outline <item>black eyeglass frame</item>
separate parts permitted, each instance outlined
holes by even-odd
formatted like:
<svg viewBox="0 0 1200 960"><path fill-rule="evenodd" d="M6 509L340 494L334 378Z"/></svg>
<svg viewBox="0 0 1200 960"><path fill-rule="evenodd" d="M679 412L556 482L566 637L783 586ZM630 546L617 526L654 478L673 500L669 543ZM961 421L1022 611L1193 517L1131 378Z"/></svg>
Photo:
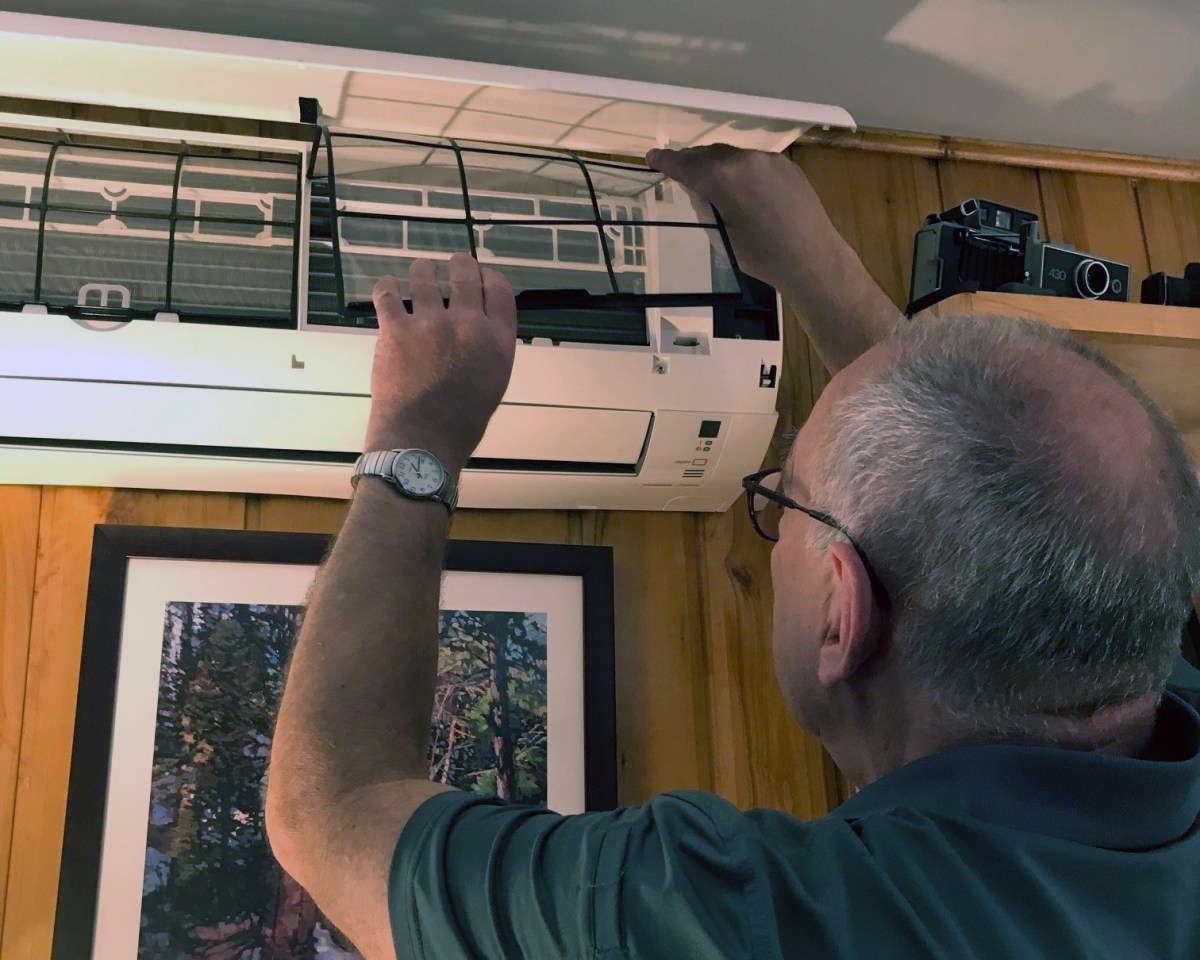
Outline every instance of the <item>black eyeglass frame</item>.
<svg viewBox="0 0 1200 960"><path fill-rule="evenodd" d="M782 468L769 468L742 478L742 485L746 491L746 500L749 517L756 532L764 539L775 544L780 538L768 535L759 524L754 506L754 496L760 495L784 507L797 510L835 529L846 537L866 570L876 601L882 609L890 608L890 598L858 542L844 525L835 518L824 512L803 506L785 495L764 485L765 479L776 474L782 474Z"/></svg>

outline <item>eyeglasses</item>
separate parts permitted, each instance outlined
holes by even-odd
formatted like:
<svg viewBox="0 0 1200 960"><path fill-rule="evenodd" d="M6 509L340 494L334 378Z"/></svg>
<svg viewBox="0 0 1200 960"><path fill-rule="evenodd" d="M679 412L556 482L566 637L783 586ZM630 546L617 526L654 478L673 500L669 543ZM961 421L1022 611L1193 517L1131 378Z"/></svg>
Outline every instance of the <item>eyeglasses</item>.
<svg viewBox="0 0 1200 960"><path fill-rule="evenodd" d="M779 526L785 508L795 509L837 530L845 536L858 556L868 575L877 603L886 610L890 605L890 598L859 544L842 523L824 512L802 506L782 493L783 474L781 468L770 468L743 478L742 484L746 491L747 507L751 522L758 534L772 543L779 542Z"/></svg>

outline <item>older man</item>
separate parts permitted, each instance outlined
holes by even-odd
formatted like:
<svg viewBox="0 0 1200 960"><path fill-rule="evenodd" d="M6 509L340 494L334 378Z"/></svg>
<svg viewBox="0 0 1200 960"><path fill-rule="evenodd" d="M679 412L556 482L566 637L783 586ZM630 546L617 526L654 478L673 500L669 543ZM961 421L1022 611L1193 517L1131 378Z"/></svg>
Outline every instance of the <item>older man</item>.
<svg viewBox="0 0 1200 960"><path fill-rule="evenodd" d="M570 817L475 798L426 782L425 753L434 672L438 591L448 512L439 501L407 498L370 475L360 481L346 524L317 582L291 668L274 744L267 826L277 856L370 960L404 957L907 958L1194 958L1200 946L1200 690L1165 689L1200 570L1200 488L1176 430L1125 376L1065 334L997 318L905 324L833 228L800 170L782 157L722 149L652 153L650 162L720 208L743 265L782 290L834 376L799 435L784 470L751 478L758 532L774 540L776 674L797 720L817 733L861 791L827 818L804 824L774 810L743 813L708 793L662 795L643 807ZM411 314L390 278L375 288L380 324L367 451L424 447L453 475L461 470L507 386L516 335L512 291L499 275L460 255L451 261L451 305L444 307L429 263L413 265Z"/></svg>

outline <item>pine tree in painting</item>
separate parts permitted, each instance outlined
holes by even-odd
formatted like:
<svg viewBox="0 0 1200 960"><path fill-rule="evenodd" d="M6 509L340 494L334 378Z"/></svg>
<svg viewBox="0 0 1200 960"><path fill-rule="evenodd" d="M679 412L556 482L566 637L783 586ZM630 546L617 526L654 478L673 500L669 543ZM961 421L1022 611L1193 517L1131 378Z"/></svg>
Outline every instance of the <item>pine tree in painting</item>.
<svg viewBox="0 0 1200 960"><path fill-rule="evenodd" d="M547 788L546 745L546 615L460 610L444 612L429 757L431 779L482 795L495 795L520 802L545 804Z"/></svg>
<svg viewBox="0 0 1200 960"><path fill-rule="evenodd" d="M258 949L279 927L276 916L281 887L278 868L270 855L263 832L262 811L270 739L282 687L281 669L300 621L298 608L221 604L169 604L164 627L164 640L139 956L147 960L165 956L219 958L259 957ZM311 922L308 929L287 931L293 942L312 939Z"/></svg>

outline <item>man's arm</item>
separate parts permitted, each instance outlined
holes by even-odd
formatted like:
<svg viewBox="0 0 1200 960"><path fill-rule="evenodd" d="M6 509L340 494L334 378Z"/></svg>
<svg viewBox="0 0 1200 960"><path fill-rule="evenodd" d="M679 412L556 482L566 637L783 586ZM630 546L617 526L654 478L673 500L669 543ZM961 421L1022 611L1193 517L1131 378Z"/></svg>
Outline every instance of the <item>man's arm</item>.
<svg viewBox="0 0 1200 960"><path fill-rule="evenodd" d="M657 150L649 152L646 163L687 187L695 202L710 203L720 212L742 270L773 285L792 308L827 368L834 374L888 335L904 320L900 311L873 280L855 252L837 232L803 171L786 156L717 145L681 150Z"/></svg>
<svg viewBox="0 0 1200 960"><path fill-rule="evenodd" d="M273 744L266 809L267 830L275 856L369 960L394 958L387 900L388 870L398 836L418 805L447 788L428 782L426 754L435 683L441 573L448 531L447 511L440 503L407 501L375 477L361 480L335 547L317 577L289 670ZM405 310L396 280L387 277L376 286L375 299L380 328L372 375L372 405L365 450L423 447L437 455L448 471L458 474L474 450L509 381L516 343L516 309L511 287L496 271L481 270L470 256L456 255L450 262L451 298L445 309L430 260L416 261L410 271L412 314Z"/></svg>

